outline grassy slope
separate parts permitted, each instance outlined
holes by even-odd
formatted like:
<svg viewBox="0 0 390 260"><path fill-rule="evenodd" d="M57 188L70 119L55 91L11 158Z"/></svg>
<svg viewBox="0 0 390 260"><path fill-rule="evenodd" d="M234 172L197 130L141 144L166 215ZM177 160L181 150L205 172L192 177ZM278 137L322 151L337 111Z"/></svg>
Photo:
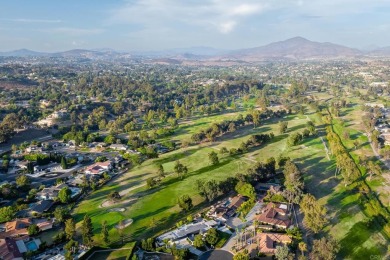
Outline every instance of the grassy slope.
<svg viewBox="0 0 390 260"><path fill-rule="evenodd" d="M386 241L378 234L371 231L368 220L356 203L356 196L345 191L339 177L334 177L335 162L326 158L323 145L319 138L309 138L299 145L289 150L286 146L286 135L276 135L275 140L271 143L251 151L243 156L230 157L226 156L220 159L220 165L209 167L207 154L214 149L238 147L240 143L248 138L250 134L268 132L272 131L276 134L278 129L277 120L273 122L267 122L260 127L255 129L248 127L222 137L212 144L207 143L202 145L185 148L163 155L156 159L147 161L133 169L111 184L95 192L84 201L80 205L75 211L76 220L80 221L85 213L91 214L96 232L99 232L100 225L103 220L107 220L110 226L110 233L113 237L117 236L117 231L113 227L119 220L129 218L134 219L134 223L126 229L126 233L139 237L147 236L174 225L182 216L176 204L176 198L183 194L190 194L199 209L202 205L202 199L195 193L194 182L198 179L211 179L222 180L229 176L233 176L238 172L242 172L256 161L263 161L272 156L284 155L289 156L296 161L305 174L305 180L307 189L328 206L331 223L327 230L340 241L342 247L341 256L353 259L359 256L368 256L372 254L384 254ZM107 211L98 207L106 197L108 193L114 190L124 190L144 183L146 178L155 175L158 163L162 163L167 172L172 172L174 163L178 159L189 168L189 173L184 180L179 180L173 176L167 177L160 187L149 191L142 187L132 190L124 199L139 198L134 202L126 204L127 210L123 213ZM213 122L217 122L230 117L234 118L236 114L200 118L180 124L180 129L174 139L180 141L189 139L191 134L205 128ZM289 133L302 130L306 121L305 117L291 116L285 120L289 121ZM161 223L156 229L150 229L150 224L152 217ZM310 119L321 125L320 118L315 114L310 114ZM352 143L356 133L351 131ZM366 144L360 149L367 149Z"/></svg>
<svg viewBox="0 0 390 260"><path fill-rule="evenodd" d="M311 191L329 207L330 219L332 224L329 228L330 233L340 242L341 249L340 254L343 258L354 259L368 259L372 255L385 255L388 243L378 231L372 226L370 221L357 204L358 197L356 193L347 191L344 186L340 181L340 176L336 178L333 175L335 168L332 159L332 166L328 168L331 171L324 175L321 183L326 184L324 189L317 189L316 185ZM364 154L368 156L372 156L372 150L368 143L367 137L362 134L358 119L361 114L359 110L359 106L353 106L352 108L344 109L342 114L345 124L343 125L337 124L333 125L335 130L341 137L344 130L348 130L351 135L351 140L342 139L345 146L351 151L351 155L355 158L359 155ZM353 143L354 139L359 139L361 144L355 151ZM379 182L374 180L369 184L376 184Z"/></svg>
<svg viewBox="0 0 390 260"><path fill-rule="evenodd" d="M288 152L286 146L286 140L287 134L276 137L274 141L262 147L251 150L243 156L227 156L221 157L219 165L209 166L208 153L224 146L228 148L238 147L241 142L247 140L252 133L263 133L272 131L277 134L278 120L274 120L258 128L246 127L234 133L222 137L212 144L208 143L181 149L165 154L156 159L147 161L127 173L107 186L95 192L80 204L75 210L75 220L80 221L85 213L89 214L92 218L96 232L98 232L102 221L107 220L112 236L116 235L117 231L113 227L122 219L130 218L134 219L134 223L126 229L126 232L141 237L151 234L175 224L180 216L179 209L176 204L177 197L183 194L189 194L193 199L195 206L203 201L196 191L194 185L197 179L209 179L222 180L239 172L243 172L257 161L263 161L272 156L277 156L281 153L288 154L293 158L304 156L301 160L306 166L313 163L308 159L319 160L322 155L315 159L311 158L316 154L323 153L320 141L316 139L312 139ZM144 186L131 191L123 200L135 198L138 199L125 205L127 209L125 212L107 212L107 209L98 207L112 190L124 190L145 183L145 179L155 175L158 163L162 163L166 172L172 173L174 162L178 159L189 168L189 173L183 180L179 180L176 176L172 175L164 180L160 187L147 191ZM202 118L197 119L180 126L185 132L175 137L179 140L187 137L195 131L188 125L201 125L203 129L212 122L221 121L227 117L225 115L220 117ZM289 120L289 132L301 130L308 119L291 116L282 120ZM158 225L156 230L149 228L152 217L164 225ZM232 114L228 117L236 117L236 114Z"/></svg>

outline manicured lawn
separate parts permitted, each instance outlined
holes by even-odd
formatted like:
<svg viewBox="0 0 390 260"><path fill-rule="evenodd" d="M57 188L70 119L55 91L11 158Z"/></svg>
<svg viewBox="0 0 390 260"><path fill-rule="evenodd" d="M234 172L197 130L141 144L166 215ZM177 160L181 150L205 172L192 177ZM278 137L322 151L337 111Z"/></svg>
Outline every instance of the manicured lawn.
<svg viewBox="0 0 390 260"><path fill-rule="evenodd" d="M218 231L219 239L216 245L215 244L215 248L222 248L225 244L227 241L231 236L230 234L224 232Z"/></svg>
<svg viewBox="0 0 390 260"><path fill-rule="evenodd" d="M106 260L104 259L111 260L118 259L125 260L130 250L128 249L122 249L124 250L119 250L103 252L96 252L91 256L90 260Z"/></svg>
<svg viewBox="0 0 390 260"><path fill-rule="evenodd" d="M323 152L318 138L310 138L299 146L289 149L286 145L287 134L278 135L278 120L288 120L289 128L288 134L297 131L302 131L307 120L305 117L290 116L286 118L267 121L261 127L255 128L249 126L219 138L213 143L206 143L181 149L162 155L158 158L144 162L108 185L92 194L75 209L75 218L79 223L87 212L91 216L96 233L100 232L101 223L106 220L110 229L111 237L118 237L117 231L114 227L120 220L132 218L134 223L125 229L126 235L141 238L173 226L183 215L177 205L177 198L185 193L192 197L194 205L198 205L204 201L196 191L194 184L198 179L207 180L215 179L217 181L223 180L230 176L234 176L238 173L245 173L246 169L253 166L255 162L264 161L272 156L276 157L280 154L292 156L292 158L307 157L299 160L304 164L306 160ZM123 204L119 203L116 207L126 207L126 212L108 212L107 208L101 208L100 206L110 192L115 190L122 191L144 184L146 179L155 175L159 164L163 165L166 172L171 175L165 178L159 187L149 190L144 187L140 187L128 191L123 200L133 199L133 201ZM242 141L246 141L253 133L267 133L272 131L276 135L273 141L260 147L252 148L247 154L234 156L220 155L220 164L213 166L209 165L208 155L212 150L217 152L221 147L238 148ZM189 168L189 173L182 180L173 174L173 168L177 159ZM205 128L215 121L216 117L194 119L190 124L198 125L204 122L209 122L197 130ZM235 118L237 113L217 117L221 122L226 116ZM150 226L152 218L159 224L153 230ZM100 235L96 235L95 240L100 241ZM191 128L191 132L183 135L190 135L195 131Z"/></svg>
<svg viewBox="0 0 390 260"><path fill-rule="evenodd" d="M40 242L45 242L48 244L46 245L51 245L53 243L54 239L54 237L61 231L59 230L47 230L49 231L41 232L37 237L42 241Z"/></svg>
<svg viewBox="0 0 390 260"><path fill-rule="evenodd" d="M203 199L198 195L195 186L196 180L223 180L238 173L243 173L257 162L264 161L270 157L288 156L295 161L303 172L307 190L318 198L328 208L330 224L325 230L339 240L343 248L340 255L344 259L355 259L358 255L379 254L384 255L387 244L379 232L373 232L370 222L357 204L358 196L347 191L341 181L341 176L334 176L335 168L335 161L327 159L324 147L319 137L325 133L320 117L314 113L310 113L308 117L320 125L319 136L308 138L295 147L289 148L286 144L286 139L290 133L303 130L307 121L306 116L300 116L292 115L285 118L266 121L258 128L248 126L218 138L215 142L192 146L164 154L158 158L146 161L141 165L134 168L107 186L95 192L82 202L74 211L75 218L79 223L87 212L91 216L96 233L95 240L100 242L100 227L103 220L108 222L111 237L119 240L118 232L114 227L120 220L132 218L134 222L124 230L127 238L141 239L148 237L172 227L187 214L182 213L177 205L177 197L187 193L193 200L195 207L194 211L200 209L205 206ZM231 148L236 148L252 134L273 132L275 136L274 140L260 147L250 149L248 153L234 156L220 155L220 164L213 166L209 165L208 154L212 151L218 152L222 147ZM177 141L188 140L192 134L208 127L214 122L218 122L230 118L236 118L238 113L228 114L197 118L181 123L178 130L172 138ZM124 202L112 207L126 207L126 212L108 212L108 209L99 207L111 191L125 191ZM157 168L159 164L163 165L166 172L170 175L164 179L159 187L149 190L144 185L147 178L156 176ZM181 180L173 174L173 167L177 160L188 167L189 173ZM358 136L359 132L351 128L351 139L346 147L352 148L354 138L361 138L363 145L360 149L364 152L368 152L364 137ZM288 120L288 134L279 135L278 129L278 120ZM372 186L380 186L379 180L373 180ZM152 219L158 224L151 228Z"/></svg>
<svg viewBox="0 0 390 260"><path fill-rule="evenodd" d="M385 256L388 243L379 231L380 231L373 223L363 212L359 202L359 193L346 189L341 182L341 176L334 176L335 169L334 160L326 161L323 160L315 164L319 169L322 163L323 170L310 175L310 177L305 178L306 184L310 191L325 204L328 209L330 224L327 229L331 235L339 241L341 248L339 256L344 259L369 259L371 255L378 255ZM368 143L367 137L362 134L356 124L356 118L348 117L349 113L354 112L354 110L342 114L347 118L343 118L346 123L344 125L336 124L334 128L336 132L342 136L343 131L348 130L351 135L351 139L342 139L343 143L350 151L352 156L356 159L358 154L372 155L372 150ZM382 185L380 179L373 179L371 183L374 188ZM361 144L355 151L353 141L358 138Z"/></svg>

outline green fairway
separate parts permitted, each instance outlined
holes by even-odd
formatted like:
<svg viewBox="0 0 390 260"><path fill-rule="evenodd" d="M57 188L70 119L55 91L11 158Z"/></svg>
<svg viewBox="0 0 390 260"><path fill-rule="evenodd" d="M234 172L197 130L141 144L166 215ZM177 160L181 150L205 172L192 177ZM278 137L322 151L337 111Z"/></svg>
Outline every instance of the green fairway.
<svg viewBox="0 0 390 260"><path fill-rule="evenodd" d="M110 232L114 238L117 233L114 227L121 219L133 219L134 223L126 229L126 233L141 238L156 232L170 227L182 216L177 205L177 198L184 194L191 195L195 206L204 201L197 193L194 184L197 179L207 180L214 179L218 181L223 180L230 176L234 176L238 173L243 173L257 161L263 161L272 156L276 157L281 154L296 158L305 166L309 165L311 161L323 157L323 148L319 138L309 138L298 146L291 149L287 149L286 140L288 134L278 135L278 120L288 120L289 126L289 132L300 131L305 127L306 117L289 116L284 119L275 119L266 121L263 125L257 128L247 126L218 138L215 142L202 144L181 149L162 155L158 158L144 162L108 185L95 192L83 201L75 210L75 218L79 223L87 212L92 218L96 233L100 232L100 226L103 220L107 221L110 228ZM273 141L260 147L250 149L248 153L234 156L220 155L220 164L213 166L209 165L208 154L212 151L218 151L221 147L232 148L238 148L242 141L246 141L253 133L268 133L273 131L276 135ZM191 128L191 132L187 132L188 125L202 125L197 131L208 126L213 122L217 122L227 118L236 118L238 113L202 118L185 122L180 128L178 132L183 131L182 135L177 134L176 139L187 138L196 131ZM108 212L108 208L99 207L111 191L124 191L125 195L122 200L126 202L112 207L126 207L126 212ZM160 187L149 190L144 186L146 179L155 175L159 164L163 165L166 172L171 175L165 178ZM182 180L173 174L173 166L177 159L189 168L188 174ZM152 216L160 224L154 229L150 228ZM95 240L99 241L100 237L96 236Z"/></svg>
<svg viewBox="0 0 390 260"><path fill-rule="evenodd" d="M229 133L217 138L216 142L202 144L179 149L162 155L158 158L146 161L141 165L134 168L113 182L88 196L74 211L76 220L80 223L85 213L89 214L92 218L96 234L100 233L100 226L103 220L107 220L110 230L110 237L119 238L115 225L122 219L133 219L134 223L124 229L127 238L133 237L139 239L145 238L173 227L179 220L185 217L177 205L177 198L184 194L191 195L196 211L204 207L204 200L198 195L194 185L197 179L207 180L214 179L218 181L223 180L238 173L243 173L256 162L263 161L272 156L276 157L280 155L288 156L296 162L303 172L307 189L325 204L329 211L329 217L331 225L326 229L347 248L340 251L343 257L352 259L363 251L383 255L387 246L380 234L371 235L370 226L365 224L369 221L356 203L356 197L346 192L339 176L334 176L335 164L333 160L328 160L320 136L325 134L322 128L321 118L316 114L312 113L307 116L290 115L285 118L267 120L259 127L246 126L233 133ZM223 147L229 148L236 148L253 134L274 132L275 137L271 142L259 147L249 149L247 153L235 156L219 155L220 163L214 166L209 165L208 154L212 151L217 151ZM188 140L192 134L208 127L213 123L237 117L238 113L198 118L181 123L173 139L179 141ZM308 119L315 121L320 126L319 136L307 138L297 146L291 148L287 148L286 139L290 133L303 130ZM127 209L123 212L108 212L109 208L99 207L111 191L117 191L125 193L120 203L110 208L123 207ZM145 179L156 175L158 164L163 164L165 170L168 175L158 187L148 190L145 185ZM173 173L173 167L177 160L188 167L188 173L182 180ZM278 120L288 120L288 134L278 135ZM96 235L95 240L100 242L100 235ZM357 238L360 246L354 242ZM360 149L367 149L365 145Z"/></svg>

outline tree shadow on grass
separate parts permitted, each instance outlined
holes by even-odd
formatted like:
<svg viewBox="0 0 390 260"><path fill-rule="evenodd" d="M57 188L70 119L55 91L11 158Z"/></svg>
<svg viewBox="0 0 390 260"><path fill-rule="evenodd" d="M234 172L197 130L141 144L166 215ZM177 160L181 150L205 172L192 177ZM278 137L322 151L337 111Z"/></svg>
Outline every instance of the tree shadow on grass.
<svg viewBox="0 0 390 260"><path fill-rule="evenodd" d="M333 172L334 165L332 161L323 161L323 157L314 157L309 155L304 157L299 158L301 162L297 165L302 169L305 169L305 173L304 176L307 189L316 196L317 199L327 196L333 193L335 188L339 183L338 179L334 177Z"/></svg>
<svg viewBox="0 0 390 260"><path fill-rule="evenodd" d="M189 178L208 172L222 167L230 163L233 159L229 158L230 159L225 159L225 160L216 165L209 165L194 171L185 175L182 179L178 176L173 176L166 180L161 183L158 187L151 189L147 191L141 191L132 195L132 197L140 197L146 195L144 194L150 195L154 193L158 192L168 187L169 186L182 181L188 178Z"/></svg>
<svg viewBox="0 0 390 260"><path fill-rule="evenodd" d="M227 133L221 136L217 137L216 141L223 141L240 138L246 136L248 136L260 133L266 132L271 130L272 129L268 126L262 126L255 128L254 129L252 125L246 125L246 126L239 128L236 131Z"/></svg>
<svg viewBox="0 0 390 260"><path fill-rule="evenodd" d="M287 129L288 133L290 133L300 129L305 128L306 125L304 124L300 124L292 127L290 127Z"/></svg>
<svg viewBox="0 0 390 260"><path fill-rule="evenodd" d="M124 178L124 179L119 177L119 178L109 184L118 185L119 185L123 183L124 182L132 181L133 180L144 177L150 174L151 173L144 173L140 174L127 177L129 178Z"/></svg>
<svg viewBox="0 0 390 260"><path fill-rule="evenodd" d="M158 158L154 159L153 163L157 165L159 164L163 164L182 159L182 158L187 157L195 153L204 147L191 147L186 150L180 153L176 153L163 158ZM157 170L157 167L156 168Z"/></svg>
<svg viewBox="0 0 390 260"><path fill-rule="evenodd" d="M370 220L366 221L362 221L354 224L350 229L344 238L339 241L340 246L340 250L339 255L343 257L347 257L353 259L370 259L370 255L377 255L382 252L377 248L381 245L376 245L378 247L367 248L363 248L362 246L372 235L381 231L383 227L380 223L380 216L373 216Z"/></svg>

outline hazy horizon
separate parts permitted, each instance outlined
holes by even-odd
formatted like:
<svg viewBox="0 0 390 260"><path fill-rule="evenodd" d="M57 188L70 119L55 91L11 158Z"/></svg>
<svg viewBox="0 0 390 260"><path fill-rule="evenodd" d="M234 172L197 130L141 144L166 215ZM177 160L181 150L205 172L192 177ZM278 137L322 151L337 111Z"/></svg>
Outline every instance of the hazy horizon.
<svg viewBox="0 0 390 260"><path fill-rule="evenodd" d="M359 49L390 46L390 24L388 17L390 2L384 0L370 1L358 0L326 1L322 0L314 1L291 1L285 0L276 2L269 0L260 1L250 0L237 1L227 0L181 1L177 0L78 1L72 0L64 2L15 0L0 3L0 41L0 51L10 51L20 49L27 49L44 52L56 52L74 49L92 49L109 48L120 51L156 51L204 46L219 49L229 50L256 47L298 36L317 42L329 42Z"/></svg>

